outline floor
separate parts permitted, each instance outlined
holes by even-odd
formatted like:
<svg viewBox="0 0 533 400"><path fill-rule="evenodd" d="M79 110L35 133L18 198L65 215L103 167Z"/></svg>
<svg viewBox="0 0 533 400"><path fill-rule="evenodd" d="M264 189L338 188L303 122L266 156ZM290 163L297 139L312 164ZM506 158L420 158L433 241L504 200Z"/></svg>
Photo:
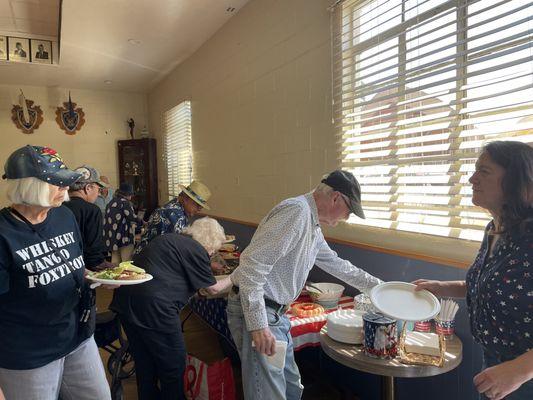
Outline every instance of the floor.
<svg viewBox="0 0 533 400"><path fill-rule="evenodd" d="M191 317L186 321L184 334L187 348L189 353L194 355L203 361L210 362L222 359L223 353L220 347L217 334L206 324L193 313ZM317 367L312 363L306 362L300 365L306 388L303 397L304 400L329 400L346 399L341 392L332 386L322 378ZM124 392L124 400L137 400L135 376L122 381ZM112 291L98 288L97 291L97 305L99 311L106 310L111 299ZM234 374L237 392L239 400L243 399L241 385L240 368L234 368ZM105 366L110 355L103 350L99 350Z"/></svg>

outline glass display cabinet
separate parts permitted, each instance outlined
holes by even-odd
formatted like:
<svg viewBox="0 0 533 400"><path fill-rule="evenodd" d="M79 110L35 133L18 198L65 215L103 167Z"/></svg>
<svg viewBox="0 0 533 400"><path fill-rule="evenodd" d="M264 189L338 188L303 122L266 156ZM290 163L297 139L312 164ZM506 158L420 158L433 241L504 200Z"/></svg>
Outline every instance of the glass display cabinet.
<svg viewBox="0 0 533 400"><path fill-rule="evenodd" d="M118 141L119 175L120 182L127 182L132 184L135 194L133 200L134 205L137 212L144 212L144 218L147 220L152 211L157 208L158 202L158 187L156 149L156 140L152 138L141 138L143 139L121 140Z"/></svg>

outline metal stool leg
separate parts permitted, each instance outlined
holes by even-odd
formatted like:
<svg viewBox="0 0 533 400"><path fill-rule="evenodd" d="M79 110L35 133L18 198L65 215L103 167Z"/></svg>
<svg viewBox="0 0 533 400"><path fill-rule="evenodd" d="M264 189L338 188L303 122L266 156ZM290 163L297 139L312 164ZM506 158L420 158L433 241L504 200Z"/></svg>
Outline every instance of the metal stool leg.
<svg viewBox="0 0 533 400"><path fill-rule="evenodd" d="M382 392L381 396L383 400L394 400L395 397L394 392L395 391L394 384L394 377L390 376L382 376L381 379L381 386Z"/></svg>

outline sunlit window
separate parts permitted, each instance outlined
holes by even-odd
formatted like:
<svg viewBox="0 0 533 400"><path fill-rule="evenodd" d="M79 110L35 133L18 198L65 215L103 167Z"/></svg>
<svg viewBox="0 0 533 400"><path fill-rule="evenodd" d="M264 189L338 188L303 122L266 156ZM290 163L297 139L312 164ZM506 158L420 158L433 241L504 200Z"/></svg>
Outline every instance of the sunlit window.
<svg viewBox="0 0 533 400"><path fill-rule="evenodd" d="M533 144L533 1L459 0L376 0L368 1L344 0L333 11L333 64L334 118L342 147L342 167L358 176L363 188L363 205L367 215L366 221L352 217L350 222L378 227L479 241L490 216L471 204L471 190L468 180L481 147L491 140L516 140Z"/></svg>
<svg viewBox="0 0 533 400"><path fill-rule="evenodd" d="M192 150L191 127L191 106L190 101L184 101L175 107L167 111L163 114L162 123L165 145L164 155L167 167L168 185L168 193L170 198L177 196L181 190L179 188L179 184L187 186L192 180L193 169Z"/></svg>

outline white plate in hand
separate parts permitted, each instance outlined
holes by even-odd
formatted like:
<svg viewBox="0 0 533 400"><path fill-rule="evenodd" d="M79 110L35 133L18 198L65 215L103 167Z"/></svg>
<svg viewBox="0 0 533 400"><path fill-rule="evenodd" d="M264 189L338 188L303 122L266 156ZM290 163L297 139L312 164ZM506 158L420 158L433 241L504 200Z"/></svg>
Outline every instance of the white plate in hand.
<svg viewBox="0 0 533 400"><path fill-rule="evenodd" d="M420 321L432 319L440 312L440 304L437 298L427 290L415 291L416 285L405 282L396 282L392 281L383 283L376 286L371 290L370 295L372 304L382 313L392 318L407 321Z"/></svg>
<svg viewBox="0 0 533 400"><path fill-rule="evenodd" d="M88 274L85 278L93 282L98 283L104 285L112 285L116 286L129 285L134 285L143 283L149 281L153 279L153 276L149 274L145 274L146 276L145 278L134 280L123 280L103 279L94 277Z"/></svg>

